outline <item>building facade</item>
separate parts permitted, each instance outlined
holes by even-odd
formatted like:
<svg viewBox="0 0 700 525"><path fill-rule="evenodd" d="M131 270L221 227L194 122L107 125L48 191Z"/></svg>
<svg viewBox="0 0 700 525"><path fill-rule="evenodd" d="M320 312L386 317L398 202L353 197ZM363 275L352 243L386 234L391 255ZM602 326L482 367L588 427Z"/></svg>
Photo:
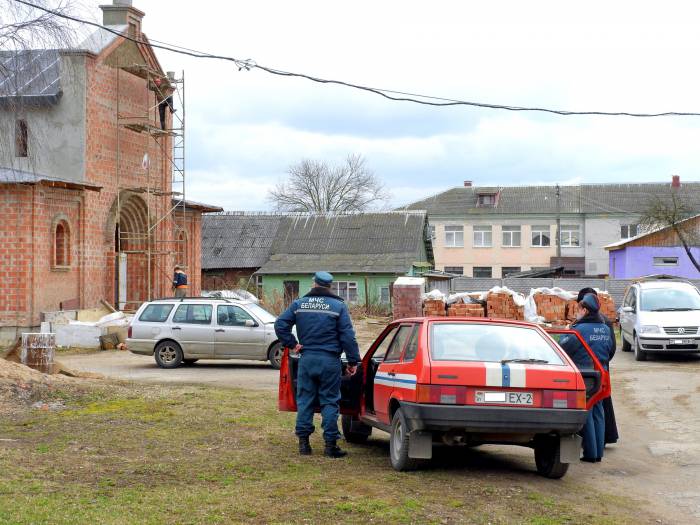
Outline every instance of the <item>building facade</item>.
<svg viewBox="0 0 700 525"><path fill-rule="evenodd" d="M173 191L173 113L166 111L161 122L158 107L173 91L174 77L163 71L140 26L144 13L122 0L103 7L105 26L143 42L138 44L100 28L75 49L0 52L3 75L0 85L0 130L3 146L0 150L0 237L5 244L0 253L0 339L14 338L19 331L39 326L44 311L95 307L104 301L124 310L133 310L145 299L170 295L172 268L176 262L194 270L192 293L199 293L201 213L219 209L196 204L189 208L181 190Z"/></svg>
<svg viewBox="0 0 700 525"><path fill-rule="evenodd" d="M606 245L637 234L639 218L644 204L650 197L669 191L671 184L603 184L574 186L476 187L468 183L463 187L453 189L410 205L406 209L425 209L428 213L436 269L469 277L487 277L500 278L523 271L562 266L564 276L607 276L610 272ZM700 210L700 183L687 183L682 186ZM556 235L559 223L560 236Z"/></svg>

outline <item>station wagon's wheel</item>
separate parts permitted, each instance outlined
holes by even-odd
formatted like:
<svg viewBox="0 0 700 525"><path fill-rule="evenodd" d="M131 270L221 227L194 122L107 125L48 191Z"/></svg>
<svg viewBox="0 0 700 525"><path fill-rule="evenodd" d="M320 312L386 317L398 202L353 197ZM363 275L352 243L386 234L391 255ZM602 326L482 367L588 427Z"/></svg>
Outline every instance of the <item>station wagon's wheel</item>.
<svg viewBox="0 0 700 525"><path fill-rule="evenodd" d="M621 335L622 339L622 351L624 352L628 352L632 351L632 345L625 339L624 334Z"/></svg>
<svg viewBox="0 0 700 525"><path fill-rule="evenodd" d="M183 353L181 347L175 341L163 341L156 346L154 353L155 360L159 367L166 369L171 369L179 367L183 361Z"/></svg>
<svg viewBox="0 0 700 525"><path fill-rule="evenodd" d="M281 368L281 363L283 355L283 346L281 342L276 342L270 349L268 353L268 359L273 369L278 370Z"/></svg>
<svg viewBox="0 0 700 525"><path fill-rule="evenodd" d="M568 470L569 464L560 462L560 443L558 437L547 436L536 440L534 449L536 466L539 474L551 479L558 479L564 476Z"/></svg>
<svg viewBox="0 0 700 525"><path fill-rule="evenodd" d="M401 407L395 413L392 422L390 436L390 459L392 467L398 471L414 470L420 466L421 461L414 458L410 458L408 454L409 446L409 439L408 428Z"/></svg>
<svg viewBox="0 0 700 525"><path fill-rule="evenodd" d="M372 427L363 423L356 419L353 419L353 416L344 414L341 419L342 423L342 429L345 440L350 443L361 444L365 444L372 432Z"/></svg>
<svg viewBox="0 0 700 525"><path fill-rule="evenodd" d="M634 338L634 342L633 346L634 352L634 356L636 361L647 361L647 352L641 349L639 338L635 334Z"/></svg>
<svg viewBox="0 0 700 525"><path fill-rule="evenodd" d="M186 366L190 366L197 362L200 359L183 359L183 364Z"/></svg>

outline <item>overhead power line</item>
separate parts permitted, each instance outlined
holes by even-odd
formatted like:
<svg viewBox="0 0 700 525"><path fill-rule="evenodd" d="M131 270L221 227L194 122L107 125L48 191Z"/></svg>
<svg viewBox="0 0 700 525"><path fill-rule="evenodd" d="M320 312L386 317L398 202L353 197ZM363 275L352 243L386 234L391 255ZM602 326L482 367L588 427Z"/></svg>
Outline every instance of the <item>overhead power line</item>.
<svg viewBox="0 0 700 525"><path fill-rule="evenodd" d="M261 65L250 59L239 59L234 57L204 52L156 40L144 40L132 37L92 21L86 20L34 4L26 0L13 0L19 3L74 22L99 28L136 43L196 58L203 58L221 60L233 62L239 69L248 71L256 69L278 76L300 78L317 83L343 86L375 94L393 101L407 102L436 107L463 106L519 112L536 112L567 116L619 116L644 118L688 116L700 116L699 112L684 112L672 111L653 113L648 113L621 111L576 111L537 107L517 106L461 100L362 85L340 80L326 79L303 73L292 72Z"/></svg>

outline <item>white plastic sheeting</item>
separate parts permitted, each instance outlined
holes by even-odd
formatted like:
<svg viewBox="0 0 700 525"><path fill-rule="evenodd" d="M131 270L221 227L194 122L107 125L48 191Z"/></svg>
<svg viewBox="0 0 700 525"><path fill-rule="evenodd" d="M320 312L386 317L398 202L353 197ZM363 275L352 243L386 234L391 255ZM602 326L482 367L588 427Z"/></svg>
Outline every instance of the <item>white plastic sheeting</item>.
<svg viewBox="0 0 700 525"><path fill-rule="evenodd" d="M243 289L237 289L233 290L226 290L204 291L202 292L202 296L206 297L221 298L231 299L243 301L248 301L258 303L259 299L253 294Z"/></svg>

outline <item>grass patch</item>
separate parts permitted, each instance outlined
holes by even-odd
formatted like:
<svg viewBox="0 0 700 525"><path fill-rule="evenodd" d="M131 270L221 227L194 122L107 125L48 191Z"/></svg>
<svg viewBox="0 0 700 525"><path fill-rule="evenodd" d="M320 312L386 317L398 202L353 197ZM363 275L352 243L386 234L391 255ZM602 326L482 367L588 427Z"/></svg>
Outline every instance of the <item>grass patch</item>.
<svg viewBox="0 0 700 525"><path fill-rule="evenodd" d="M389 467L386 436L372 437L366 446L348 446L351 455L343 460L330 460L321 456L322 443L319 434L313 436L314 457L298 457L293 432L294 414L278 413L274 393L200 387L118 386L89 390L53 391L49 394L64 401L66 408L59 411L24 410L0 421L0 434L16 440L0 443L0 523L104 524L297 523L377 522L386 523L529 523L534 524L633 522L640 514L631 503L609 502L571 477L556 482L539 478L531 465L480 466L485 453L477 451L444 451L432 466L420 472L398 473Z"/></svg>

